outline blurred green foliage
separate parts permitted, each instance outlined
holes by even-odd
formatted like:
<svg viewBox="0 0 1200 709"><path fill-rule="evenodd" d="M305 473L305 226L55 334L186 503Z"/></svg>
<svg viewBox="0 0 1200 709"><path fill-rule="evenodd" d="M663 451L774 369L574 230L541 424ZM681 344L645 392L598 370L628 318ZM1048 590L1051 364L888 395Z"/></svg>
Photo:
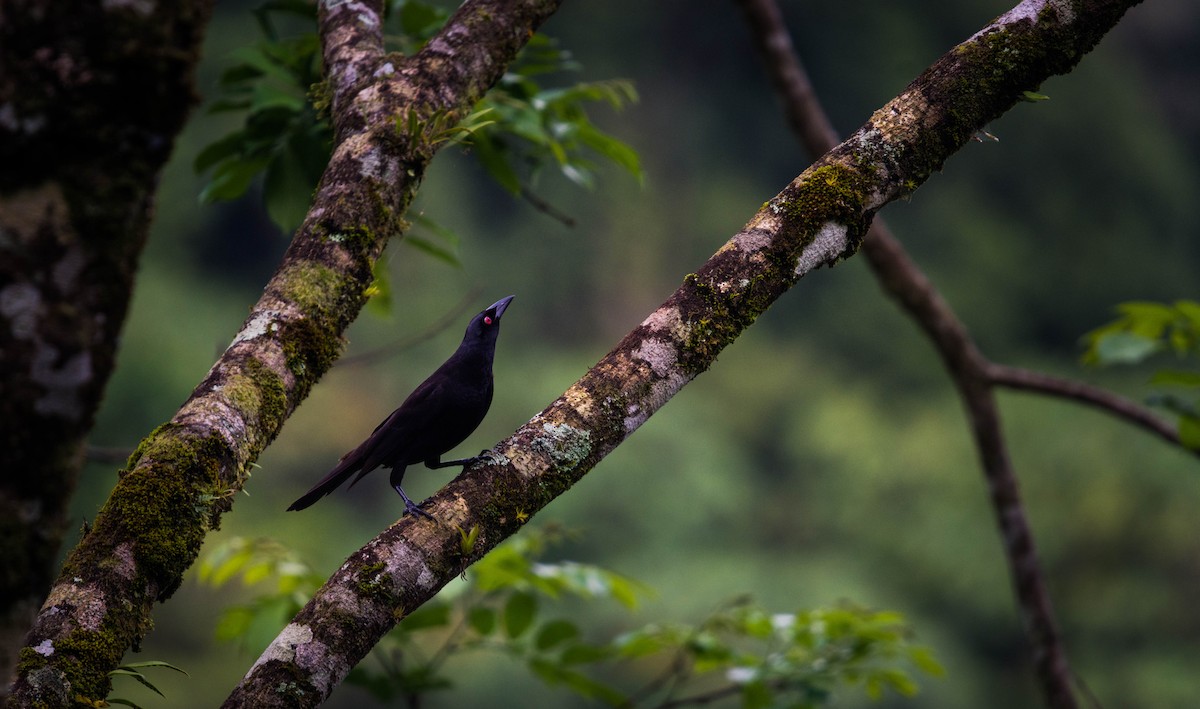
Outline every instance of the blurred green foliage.
<svg viewBox="0 0 1200 709"><path fill-rule="evenodd" d="M316 31L316 4L301 0L267 0L252 11L263 38L231 53L232 64L222 73L218 86L222 96L208 106L211 113L235 113L243 124L205 146L193 160L197 173L213 172L200 194L201 202L232 201L245 195L255 178L263 174L262 195L268 216L285 232L294 231L302 221L332 148L332 133L328 121L328 88L323 85L320 46ZM396 117L397 130L432 142L462 143L499 185L516 197L528 193L542 166L550 162L571 181L591 189L596 186L591 152L642 178L637 151L597 127L590 119L584 104L601 101L617 109L638 99L632 82L614 79L547 89L539 82L581 69L553 39L540 34L532 36L511 66L470 115L461 119L442 114L420 121L414 113ZM447 8L418 0L395 0L387 5L389 43L409 53L419 51L450 16ZM418 235L408 242L439 258L453 260L453 254ZM277 17L302 20L299 31L289 34L281 30ZM434 225L427 233L444 237L447 230L424 215L422 224Z"/></svg>
<svg viewBox="0 0 1200 709"><path fill-rule="evenodd" d="M1097 365L1138 364L1161 352L1173 352L1178 360L1191 363L1191 369L1165 368L1156 370L1148 382L1158 390L1147 401L1178 416L1180 438L1183 444L1194 449L1200 449L1200 379L1200 301L1180 300L1172 304L1149 302L1129 302L1120 304L1116 310L1122 317L1087 334L1085 338L1087 346L1083 362Z"/></svg>
<svg viewBox="0 0 1200 709"><path fill-rule="evenodd" d="M562 557L619 570L660 590L633 611L636 626L701 618L734 594L749 591L767 608L834 607L842 598L901 612L946 667L947 679L927 684L916 699L846 694L837 706L994 708L1037 705L1037 693L984 487L956 397L923 335L884 297L860 258L804 278L700 377L546 512L584 533L563 543ZM469 455L503 437L556 398L808 163L785 127L733 4L657 3L568 3L542 28L571 50L587 81L626 76L638 87L640 103L618 115L596 109L594 124L640 152L644 187L611 162L596 165L602 188L587 193L566 180L541 180L538 195L575 220L573 229L499 190L472 152L442 151L429 169L417 209L459 236L456 266L409 249L391 249L379 267L390 275L391 309L350 328L348 353L369 352L428 325L475 287L482 305L510 292L519 295L497 349L497 394L488 419L462 450ZM1039 88L1053 100L1023 104L987 128L1001 141L970 144L912 197L883 214L991 357L1141 395L1147 376L1133 369L1079 367L1079 336L1108 321L1114 303L1196 298L1199 260L1200 117L1191 87L1200 84L1197 3L1166 0L1137 6L1076 70ZM1200 496L1195 458L1093 411L1026 395L1001 395L1006 433L1074 668L1107 706L1191 706L1200 656L1195 502ZM260 182L238 201L201 206L192 162L203 147L243 125L232 113L200 114L179 142L159 196L158 215L94 443L130 446L174 412L237 330L287 243L265 214ZM282 510L361 439L452 351L462 333L458 326L371 366L335 367L289 421L210 545L235 536L283 538L323 577L400 513L383 480L368 479L298 515ZM840 131L850 132L938 56L1014 3L784 4L798 47ZM233 583L218 589L190 581L157 614L143 653L187 669L193 679L154 676L162 707L218 706L256 657L212 639L223 607L249 601ZM501 654L463 655L453 694L430 695L428 706L578 706ZM215 97L232 52L262 39L242 7L219 5L200 78L203 93ZM624 607L563 598L558 616L610 638L631 625ZM113 483L113 466L90 465L82 480L75 513L90 519ZM448 478L413 469L413 495L428 495ZM639 684L654 675L601 669L597 682ZM359 707L367 690L344 685L327 705Z"/></svg>
<svg viewBox="0 0 1200 709"><path fill-rule="evenodd" d="M615 707L705 705L722 698L739 697L747 709L781 705L803 709L826 705L842 687L861 686L867 696L879 700L887 688L906 697L918 693L912 669L939 677L945 672L928 648L910 643L911 631L898 613L872 611L846 604L796 613L770 613L745 599L725 605L695 625L676 622L654 623L599 642L586 640L587 629L568 617L547 616L545 603L567 597L614 600L631 611L648 591L642 584L596 565L568 561L546 562L543 555L566 534L557 524L528 530L503 544L464 573L464 583L441 594L406 616L347 677L348 684L363 687L384 706L420 706L431 692L453 689L460 674L455 662L464 652L487 651L508 656L545 684ZM200 563L200 581L219 587L239 576L244 586L258 586L248 603L227 607L217 628L218 639L236 641L257 654L274 636L261 630L282 627L324 581L275 539L250 540L235 537L214 548ZM632 663L650 664L658 673L640 687L626 689L593 678L597 665L614 664L627 668Z"/></svg>

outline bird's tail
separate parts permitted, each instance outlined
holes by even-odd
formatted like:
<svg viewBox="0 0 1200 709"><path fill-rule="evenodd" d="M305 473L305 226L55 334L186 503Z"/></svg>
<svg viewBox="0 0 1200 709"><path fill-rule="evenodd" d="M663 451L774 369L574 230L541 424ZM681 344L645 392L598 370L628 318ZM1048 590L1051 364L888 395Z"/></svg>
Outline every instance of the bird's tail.
<svg viewBox="0 0 1200 709"><path fill-rule="evenodd" d="M362 462L359 450L355 449L341 459L333 469L307 492L288 507L287 511L297 511L302 510L312 505L323 497L329 494L362 468Z"/></svg>

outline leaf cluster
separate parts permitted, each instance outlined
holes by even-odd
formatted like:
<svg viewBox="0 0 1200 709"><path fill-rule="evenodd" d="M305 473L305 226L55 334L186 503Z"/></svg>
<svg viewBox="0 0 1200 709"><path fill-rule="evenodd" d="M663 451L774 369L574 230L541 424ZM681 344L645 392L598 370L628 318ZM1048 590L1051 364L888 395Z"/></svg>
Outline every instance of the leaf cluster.
<svg viewBox="0 0 1200 709"><path fill-rule="evenodd" d="M1116 308L1119 318L1085 335L1086 350L1083 359L1085 363L1102 366L1139 364L1161 353L1172 352L1177 360L1191 364L1190 368L1160 368L1151 375L1149 384L1157 389L1146 401L1179 417L1180 440L1189 448L1200 449L1200 336L1200 301L1180 300L1172 304L1143 301L1121 303Z"/></svg>
<svg viewBox="0 0 1200 709"><path fill-rule="evenodd" d="M285 35L280 26L280 19L300 19L309 29L316 24L315 4L298 0L269 0L253 11L263 38L251 45L232 51L230 66L222 73L218 85L220 97L208 107L211 114L232 114L240 119L241 125L202 149L193 162L196 173L212 172L199 197L205 203L236 200L245 194L261 173L264 203L271 220L288 234L299 226L310 205L312 195L332 151L332 131L325 116L316 109L323 69L318 36L311 31Z"/></svg>
<svg viewBox="0 0 1200 709"><path fill-rule="evenodd" d="M301 0L268 0L254 11L263 38L253 45L236 50L218 85L220 96L209 108L211 113L237 114L242 125L205 147L194 160L195 171L212 173L200 196L205 203L238 199L246 193L261 173L264 204L272 221L288 234L300 225L333 146L328 118L319 41L315 32L315 5ZM507 193L528 198L540 169L551 164L570 181L589 188L595 185L595 156L614 163L641 180L640 162L636 150L594 126L584 105L600 102L618 109L637 100L632 83L621 80L579 83L547 89L541 81L580 69L577 63L550 38L535 34L504 77L466 118L442 115L423 120L412 114L396 117L396 130L431 142L460 145ZM402 0L388 4L387 45L408 55L419 50L449 18L448 10L421 0ZM420 222L434 239L418 239L413 245L436 258L457 264L453 240L427 216ZM301 31L289 35L280 30L280 19L301 20Z"/></svg>
<svg viewBox="0 0 1200 709"><path fill-rule="evenodd" d="M298 557L297 553L271 538L250 539L234 537L217 545L202 558L199 568L199 581L218 588L239 577L243 587L257 587L254 595L248 603L230 606L223 611L216 628L216 637L221 640L232 641L248 652L257 652L266 647L279 631L307 602L325 580Z"/></svg>
<svg viewBox="0 0 1200 709"><path fill-rule="evenodd" d="M622 658L640 658L663 653L674 655L668 669L658 681L663 695L659 704L705 703L722 697L740 695L742 707L817 707L830 701L837 687L860 686L871 699L880 699L888 688L904 696L916 695L918 688L908 667L938 677L945 673L928 648L910 643L911 631L899 613L874 611L849 604L790 613L772 613L744 599L715 612L698 625L676 624L653 624L619 637L612 643ZM680 686L695 677L704 689L684 694Z"/></svg>
<svg viewBox="0 0 1200 709"><path fill-rule="evenodd" d="M186 671L165 661L152 660L141 662L124 664L109 672L109 677L129 677L165 699L163 692L149 680L143 670L150 669L169 669L189 677ZM88 705L103 706L118 705L131 707L133 709L141 709L140 705L128 699L109 696L105 701L97 704L77 695L77 702Z"/></svg>
<svg viewBox="0 0 1200 709"><path fill-rule="evenodd" d="M696 624L655 623L597 642L575 621L554 611L554 603L563 599L612 600L631 612L651 591L637 581L597 566L568 561L546 562L541 557L566 534L553 525L510 540L475 564L464 584L450 588L409 615L348 675L347 682L363 687L383 703L418 705L425 694L454 687L451 661L467 652L487 651L513 658L543 682L611 706L674 706L737 698L743 707L817 707L829 702L838 686L860 686L870 698L880 699L887 689L909 697L918 690L911 668L938 677L944 672L927 648L911 643L911 632L900 615L848 605L789 613L772 613L745 600L729 604ZM268 642L262 631L278 629L321 581L291 553L274 541L233 539L215 549L202 563L201 580L218 586L239 576L246 585L275 581L249 603L227 609L218 627L217 636L255 650ZM639 687L623 688L601 678L615 673L622 677L651 677Z"/></svg>

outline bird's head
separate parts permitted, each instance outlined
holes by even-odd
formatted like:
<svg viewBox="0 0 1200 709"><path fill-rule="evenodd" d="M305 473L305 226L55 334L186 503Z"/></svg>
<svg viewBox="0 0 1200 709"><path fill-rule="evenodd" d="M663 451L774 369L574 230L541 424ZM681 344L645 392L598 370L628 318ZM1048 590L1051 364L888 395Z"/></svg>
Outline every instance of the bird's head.
<svg viewBox="0 0 1200 709"><path fill-rule="evenodd" d="M470 341L481 341L495 343L498 334L500 322L503 314L515 296L509 296L498 301L476 315L468 325L464 338L464 344Z"/></svg>

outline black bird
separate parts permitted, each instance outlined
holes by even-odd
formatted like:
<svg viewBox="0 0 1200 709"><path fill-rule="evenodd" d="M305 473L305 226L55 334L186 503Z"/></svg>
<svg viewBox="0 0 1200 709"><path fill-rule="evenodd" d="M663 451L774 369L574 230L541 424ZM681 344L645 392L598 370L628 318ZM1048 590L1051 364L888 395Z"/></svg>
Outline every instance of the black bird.
<svg viewBox="0 0 1200 709"><path fill-rule="evenodd" d="M432 518L410 499L400 486L407 466L422 462L431 469L470 464L479 457L442 462L439 457L466 439L482 421L489 409L493 394L493 361L501 317L515 296L509 296L493 304L472 319L456 352L408 396L406 400L379 425L367 440L341 458L338 464L320 481L289 507L289 511L306 509L353 476L352 486L368 473L381 466L391 468L390 483L404 500L406 512Z"/></svg>

